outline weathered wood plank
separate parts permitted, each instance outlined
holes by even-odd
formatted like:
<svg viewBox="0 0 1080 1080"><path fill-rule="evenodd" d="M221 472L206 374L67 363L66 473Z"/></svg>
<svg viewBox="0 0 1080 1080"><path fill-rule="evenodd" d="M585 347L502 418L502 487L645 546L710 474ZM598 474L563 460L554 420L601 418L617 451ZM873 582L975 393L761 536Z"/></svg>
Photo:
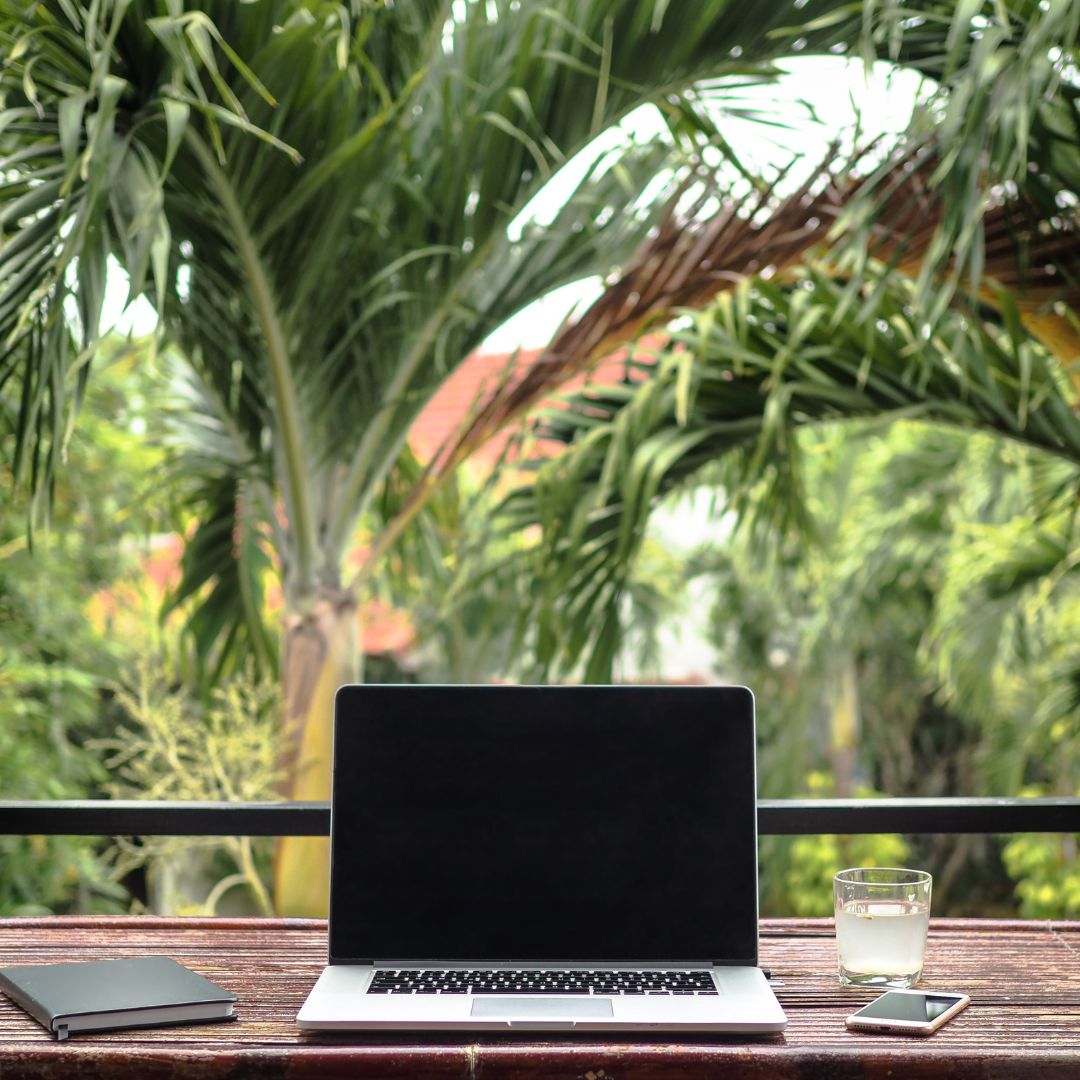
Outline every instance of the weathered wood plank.
<svg viewBox="0 0 1080 1080"><path fill-rule="evenodd" d="M932 920L924 980L926 988L970 992L973 1005L929 1040L848 1032L843 1019L874 993L844 988L835 979L835 944L828 920L775 920L762 923L761 959L779 981L776 991L791 1020L785 1034L754 1038L633 1039L562 1036L550 1039L504 1035L454 1039L442 1033L407 1037L357 1033L342 1037L302 1033L295 1027L295 1014L326 960L326 924L313 920L173 919L117 917L0 920L0 964L86 960L154 953L169 954L239 994L238 1019L232 1023L80 1035L60 1045L15 1005L0 996L0 1076L4 1078L153 1080L182 1077L240 1080L250 1077L331 1080L341 1077L589 1077L593 1078L714 1076L843 1078L850 1077L1038 1077L1048 1080L1080 1077L1080 923Z"/></svg>

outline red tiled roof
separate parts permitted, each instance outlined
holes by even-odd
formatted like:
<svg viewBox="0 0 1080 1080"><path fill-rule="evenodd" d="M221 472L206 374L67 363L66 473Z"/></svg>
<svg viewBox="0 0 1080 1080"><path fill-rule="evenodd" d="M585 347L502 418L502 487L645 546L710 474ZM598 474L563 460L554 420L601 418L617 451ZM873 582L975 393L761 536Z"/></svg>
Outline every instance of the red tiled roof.
<svg viewBox="0 0 1080 1080"><path fill-rule="evenodd" d="M476 353L464 362L444 383L418 417L409 434L410 446L421 461L428 462L479 401L489 393L511 369L515 374L525 371L540 356L542 349L531 349L512 354ZM559 394L578 390L590 383L603 385L617 383L625 377L625 362L631 350L624 348L601 360L591 372L575 376L560 388ZM515 433L519 431L523 419L496 435L473 454L470 460L490 469ZM644 348L657 346L657 338L644 341ZM540 448L550 452L558 447L553 446Z"/></svg>

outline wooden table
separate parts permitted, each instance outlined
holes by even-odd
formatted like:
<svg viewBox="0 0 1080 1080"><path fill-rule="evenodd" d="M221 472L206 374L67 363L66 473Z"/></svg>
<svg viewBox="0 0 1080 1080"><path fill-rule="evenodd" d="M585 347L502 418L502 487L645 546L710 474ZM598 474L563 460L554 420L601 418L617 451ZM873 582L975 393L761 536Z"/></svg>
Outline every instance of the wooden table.
<svg viewBox="0 0 1080 1080"><path fill-rule="evenodd" d="M923 987L968 992L974 1004L930 1039L848 1033L843 1018L874 994L838 986L830 920L766 920L761 929L761 960L779 982L775 990L791 1021L783 1035L728 1038L700 1036L685 1039L576 1036L495 1035L452 1039L443 1034L326 1036L298 1032L293 1018L323 965L326 949L325 923L302 920L111 918L14 919L0 921L0 964L87 960L155 953L169 954L239 995L238 1020L230 1023L72 1036L61 1044L7 999L0 996L0 1079L85 1077L142 1080L188 1077L222 1080L235 1078L456 1077L579 1077L585 1080L622 1080L627 1077L886 1077L1070 1078L1080 1078L1080 923L933 920L931 925Z"/></svg>

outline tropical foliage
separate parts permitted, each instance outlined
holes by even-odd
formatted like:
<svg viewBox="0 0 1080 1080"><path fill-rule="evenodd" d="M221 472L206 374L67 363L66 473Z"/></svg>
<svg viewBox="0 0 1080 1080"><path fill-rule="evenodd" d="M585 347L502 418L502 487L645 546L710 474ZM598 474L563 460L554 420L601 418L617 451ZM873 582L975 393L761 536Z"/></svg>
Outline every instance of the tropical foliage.
<svg viewBox="0 0 1080 1080"><path fill-rule="evenodd" d="M531 222L528 203L565 162L642 103L660 106L675 142L689 146L709 133L696 118L694 87L702 80L759 81L785 47L786 10L769 8L747 21L740 5L714 0L683 9L610 0L604 2L343 4L280 0L251 3L55 2L3 3L3 226L7 239L0 262L0 380L21 382L14 469L46 492L90 371L109 256L126 266L133 294L147 294L192 371L188 408L195 440L183 464L205 478L195 505L202 525L191 542L177 601L198 599L191 626L212 671L234 670L241 652L274 664L274 643L257 621L262 555L269 546L276 555L285 592L282 674L287 717L300 731L286 764L291 795L326 795L331 689L360 675L356 645L357 597L397 527L371 545L371 562L348 577L343 568L358 526L398 461L409 424L443 378L496 326L532 299L567 281L617 268L644 238L664 195L640 198L663 164L672 167L669 145L619 146L589 168L549 223ZM324 852L293 843L279 860L279 883L325 880ZM799 13L805 21L829 14L827 30L808 30L807 41L834 41L840 24L856 35L859 13L831 0L812 0ZM408 512L423 502L430 487L422 482ZM321 911L319 898L294 901Z"/></svg>
<svg viewBox="0 0 1080 1080"><path fill-rule="evenodd" d="M846 419L921 419L979 431L995 432L1064 460L1074 472L1080 465L1080 421L1070 403L1059 365L1031 338L997 333L976 318L950 311L927 339L915 314L914 285L899 277L875 285L877 319L865 327L848 314L848 287L813 269L799 272L791 283L759 282L738 286L688 329L674 333L671 354L642 364L638 383L595 388L544 415L543 433L572 445L570 451L540 469L533 484L510 497L506 509L514 523L540 521L544 530L533 564L540 634L537 657L548 672L567 671L586 655L586 678L601 680L609 673L619 638L619 605L623 584L657 499L703 476L724 486L732 505L745 511L750 529L814 530L807 507L802 444L794 435L802 426Z"/></svg>
<svg viewBox="0 0 1080 1080"><path fill-rule="evenodd" d="M762 794L775 797L797 791L822 796L805 778L820 768L829 779L829 793L856 794L863 785L897 796L1001 795L1037 787L1044 794L1070 795L1076 788L1070 762L1079 748L1069 709L1078 663L1072 630L1080 583L1067 577L999 589L996 612L987 608L983 590L954 592L950 584L961 560L988 586L1001 585L985 545L973 553L973 535L1038 530L1055 515L1033 507L1033 491L1067 493L1075 472L1066 464L999 439L908 421L887 428L840 424L800 432L816 543L792 535L767 543L741 529L721 544L705 545L695 562L713 589L713 628L718 668L755 686L762 744L759 759ZM918 865L934 866L939 911L1012 910L997 838L947 835L911 837L908 849ZM1045 867L1066 853L1059 838L1022 838L1004 849L1005 865L1026 890L1050 884L1046 875L1010 856L1015 843ZM818 850L815 841L770 841L767 846L788 849L764 866L763 883L774 877L768 867L798 866L798 855ZM772 890L781 912L797 899ZM969 665L962 687L949 674ZM961 665L954 650L961 640L965 646Z"/></svg>
<svg viewBox="0 0 1080 1080"><path fill-rule="evenodd" d="M0 525L0 714L5 732L0 742L0 786L5 798L77 799L100 795L107 777L99 761L85 750L86 741L107 732L115 719L109 686L112 676L130 660L132 641L110 632L107 619L87 617L141 578L139 563L147 535L167 521L165 501L147 479L160 467L163 455L139 434L147 420L153 386L143 358L123 343L112 343L103 355L100 376L90 392L83 424L71 441L68 465L56 486L53 530L37 536L32 550L26 541L26 500L17 492L6 503ZM97 842L91 838L10 836L0 839L0 910L7 914L121 910L127 895L98 859ZM15 404L0 394L0 407L10 419ZM144 625L154 629L153 616Z"/></svg>
<svg viewBox="0 0 1080 1080"><path fill-rule="evenodd" d="M123 715L114 732L89 744L110 771L110 780L104 786L110 797L221 802L248 802L272 799L278 780L276 738L278 704L276 686L242 671L224 687L216 689L207 708L170 681L161 657L142 657L134 664L130 687L116 687L116 703ZM243 888L259 914L272 915L272 901L264 880L268 875L268 845L244 836L219 838L198 837L116 838L106 858L116 876L123 879L136 870L147 871L149 905L154 912L214 914L231 889Z"/></svg>
<svg viewBox="0 0 1080 1080"><path fill-rule="evenodd" d="M792 197L720 202L716 223L672 218L623 281L638 282L655 266L668 286L622 293L621 317L639 324L669 312L677 296L694 305L710 290L708 269L729 266L741 233L759 238L745 281L672 330L668 346L640 356L633 378L623 386L595 388L542 417L540 430L569 448L505 505L513 525L543 524L533 563L540 671L609 679L625 630L624 587L654 508L669 494L704 484L718 492L717 529L728 534L733 509L751 553L726 578L745 600L747 580L758 580L757 609L734 605L733 634L753 649L756 617L773 617L799 658L775 716L783 731L773 748L787 769L787 792L825 755L841 794L853 792L856 757L890 793L920 788L914 777L948 791L1014 790L1025 780L1062 795L1076 793L1069 765L1076 751L1076 491L1080 489L1076 221L1080 174L1065 132L1077 131L1076 12L1023 5L981 13L954 8L945 53L908 54L939 85L902 140L865 179L841 183L815 176ZM814 430L843 421L873 426L912 418L934 425L917 428L929 469L913 469L920 455L899 455L876 495L859 485L866 461L849 451L832 477L807 457ZM889 633L900 632L915 702L878 750L859 723L859 687L887 707ZM1074 865L1075 842L1056 849L1019 840L1010 849L1009 866L1033 874L1022 895L1029 911L1064 910L1047 868ZM955 442L940 443L943 428L985 434L1005 464L985 477ZM879 609L881 586L901 580L915 592L896 593L891 632ZM971 850L962 842L937 859L955 879ZM801 756L798 740L815 739L805 709L822 711L825 737ZM968 503L966 520L930 512L949 484L953 508ZM926 44L934 20L912 19L894 29ZM755 677L782 690L786 673L770 671L758 653ZM620 296L621 281L596 303L601 312ZM965 754L965 737L984 738L974 756Z"/></svg>
<svg viewBox="0 0 1080 1080"><path fill-rule="evenodd" d="M93 364L109 258L116 257L155 307L183 372L175 461L190 478L189 505L197 518L177 595L210 680L239 670L247 657L283 678L286 791L298 798L326 795L330 693L361 673L356 642L359 598L436 489L486 436L621 340L749 280L679 339L686 349L640 370L650 381L604 391L546 421L574 450L508 506L512 524L543 523L544 540L532 553L540 670L609 677L647 512L666 492L709 473L764 525L808 525L795 428L833 418L914 415L1003 434L1076 463L1076 421L1064 383L1030 330L1068 363L1076 350L1072 212L1080 182L1075 68L1077 7L1021 1L862 6L831 0L754 8L724 0L685 5L604 0L348 4L271 0L251 4L56 0L26 5L0 0L3 110L0 114L0 385L11 393L12 471L47 504ZM728 192L713 179L723 160L742 173L714 111L772 75L776 57L822 52L883 57L921 70L937 87L899 146L834 162L793 185L746 176ZM409 425L443 379L501 322L550 288L590 274L614 275L612 287L520 377L494 396L425 471L411 471L402 453ZM598 136L645 103L660 110L671 139L638 147L625 140L594 160L549 221L536 217L534 196ZM278 903L320 914L325 851L291 842L278 855ZM268 571L279 573L285 595L281 652L261 618ZM348 565L361 521L369 528L365 562Z"/></svg>

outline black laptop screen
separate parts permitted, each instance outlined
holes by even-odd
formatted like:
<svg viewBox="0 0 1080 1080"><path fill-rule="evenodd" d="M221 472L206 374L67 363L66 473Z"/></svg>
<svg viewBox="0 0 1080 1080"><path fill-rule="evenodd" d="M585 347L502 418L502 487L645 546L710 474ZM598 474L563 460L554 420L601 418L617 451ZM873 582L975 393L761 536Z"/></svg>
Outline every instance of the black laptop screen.
<svg viewBox="0 0 1080 1080"><path fill-rule="evenodd" d="M747 689L726 687L638 687L374 686L343 687L337 699L332 826L330 952L332 960L711 960L754 964L757 956L757 868L753 699Z"/></svg>

